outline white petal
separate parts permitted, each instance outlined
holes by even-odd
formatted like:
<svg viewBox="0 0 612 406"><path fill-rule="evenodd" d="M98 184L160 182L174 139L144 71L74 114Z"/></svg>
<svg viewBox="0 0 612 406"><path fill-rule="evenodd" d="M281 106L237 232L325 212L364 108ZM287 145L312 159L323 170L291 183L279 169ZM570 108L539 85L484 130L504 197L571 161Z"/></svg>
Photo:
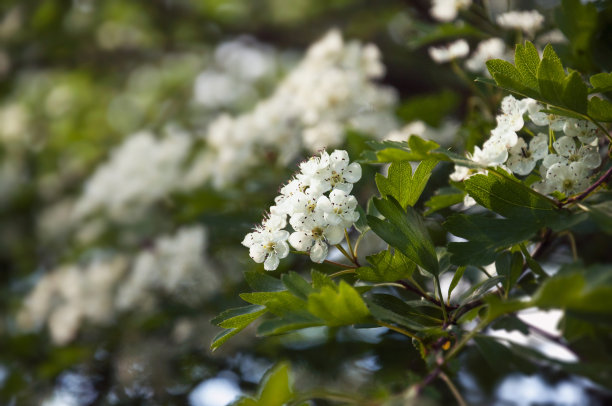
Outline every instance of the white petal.
<svg viewBox="0 0 612 406"><path fill-rule="evenodd" d="M255 244L250 247L250 256L255 262L260 263L264 261L268 252L261 244Z"/></svg>
<svg viewBox="0 0 612 406"><path fill-rule="evenodd" d="M601 163L601 157L596 147L588 146L584 146L580 148L579 154L581 157L580 162L584 164L587 168L594 169L598 167Z"/></svg>
<svg viewBox="0 0 612 406"><path fill-rule="evenodd" d="M278 242L275 246L275 250L276 254L279 258L283 258L287 257L290 251L289 245L284 241L280 242Z"/></svg>
<svg viewBox="0 0 612 406"><path fill-rule="evenodd" d="M326 196L321 196L317 201L317 208L325 213L329 213L333 212L333 207L332 203L328 197Z"/></svg>
<svg viewBox="0 0 612 406"><path fill-rule="evenodd" d="M322 263L325 259L327 256L328 252L328 248L327 244L326 244L321 241L316 241L311 250L310 251L310 257L313 262L318 263Z"/></svg>
<svg viewBox="0 0 612 406"><path fill-rule="evenodd" d="M334 245L335 245L341 242L344 237L344 228L340 226L333 226L329 225L325 230L324 233L325 237L329 244Z"/></svg>
<svg viewBox="0 0 612 406"><path fill-rule="evenodd" d="M362 170L360 164L359 164L355 162L349 165L344 169L343 174L344 179L348 182L353 183L354 183L360 180L362 175Z"/></svg>
<svg viewBox="0 0 612 406"><path fill-rule="evenodd" d="M273 254L268 255L268 256L264 263L264 269L267 271L271 271L277 269L278 266L280 261L279 260L278 256L272 253Z"/></svg>
<svg viewBox="0 0 612 406"><path fill-rule="evenodd" d="M567 158L576 153L576 148L574 138L565 136L559 139L553 143L554 148L558 154Z"/></svg>
<svg viewBox="0 0 612 406"><path fill-rule="evenodd" d="M308 251L312 245L314 240L311 234L303 231L299 231L291 234L289 238L289 242L296 250L303 251Z"/></svg>

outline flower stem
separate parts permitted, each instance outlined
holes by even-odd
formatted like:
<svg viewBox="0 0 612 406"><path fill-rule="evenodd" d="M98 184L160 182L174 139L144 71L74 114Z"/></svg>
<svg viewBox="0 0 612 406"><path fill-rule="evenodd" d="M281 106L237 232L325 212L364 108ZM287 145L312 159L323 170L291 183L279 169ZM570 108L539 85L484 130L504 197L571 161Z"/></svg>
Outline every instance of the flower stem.
<svg viewBox="0 0 612 406"><path fill-rule="evenodd" d="M439 376L447 385L457 401L458 406L467 406L467 405L466 401L465 401L457 388L450 379L444 372L440 372Z"/></svg>
<svg viewBox="0 0 612 406"><path fill-rule="evenodd" d="M359 267L359 264L354 257L349 254L348 253L340 244L336 244L335 246L347 259L358 267Z"/></svg>
<svg viewBox="0 0 612 406"><path fill-rule="evenodd" d="M402 334L415 340L423 347L423 343L421 339L417 336L416 335L401 328L381 321L377 321L376 323L381 326Z"/></svg>
<svg viewBox="0 0 612 406"><path fill-rule="evenodd" d="M334 278L345 274L354 274L355 272L354 268L351 267L350 269L347 269L339 271L329 275L330 278Z"/></svg>

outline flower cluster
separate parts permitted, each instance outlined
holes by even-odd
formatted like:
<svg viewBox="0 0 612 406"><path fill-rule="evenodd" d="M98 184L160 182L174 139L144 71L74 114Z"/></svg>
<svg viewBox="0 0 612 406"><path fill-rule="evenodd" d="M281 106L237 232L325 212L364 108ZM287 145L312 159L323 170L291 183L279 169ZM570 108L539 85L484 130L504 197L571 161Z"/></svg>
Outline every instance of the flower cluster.
<svg viewBox="0 0 612 406"><path fill-rule="evenodd" d="M270 214L263 222L244 238L242 244L249 248L251 258L258 263L264 263L265 270L273 270L277 268L280 260L288 255L290 243L296 250L309 252L312 262L322 263L328 255L328 245L337 245L343 240L345 229L350 228L359 218L356 198L350 194L354 183L361 179L361 166L357 163L349 163L348 152L341 150L336 150L330 154L325 151L300 164L300 172L288 183L280 189L280 195L275 198L275 205L270 208ZM294 231L290 234L286 229L287 219Z"/></svg>
<svg viewBox="0 0 612 406"><path fill-rule="evenodd" d="M157 303L157 293L161 293L183 302L197 301L214 293L221 283L204 253L207 243L207 232L201 225L180 228L175 235L159 237L150 248L143 250L131 261L127 255L116 255L110 258L96 258L85 266L75 264L62 266L43 275L34 288L26 297L17 318L19 328L26 330L38 329L46 322L54 343L61 345L67 344L75 338L81 325L86 322L101 325L111 323L117 313L129 310L150 308Z"/></svg>
<svg viewBox="0 0 612 406"><path fill-rule="evenodd" d="M252 110L236 116L225 114L217 118L208 128L206 136L206 151L198 158L192 172L199 182L211 181L215 187L222 187L239 179L250 169L260 164L263 159L274 159L284 165L290 163L304 148L311 151L339 146L343 143L347 127L383 138L388 132L398 128L393 112L398 99L395 90L373 82L383 76L385 71L378 48L372 44L364 44L354 41L344 41L339 31L333 30L310 47L301 61L278 85L271 96L260 101Z"/></svg>
<svg viewBox="0 0 612 406"><path fill-rule="evenodd" d="M511 96L506 96L502 102L502 114L497 116L497 126L491 132L491 137L483 143L482 149L477 146L470 158L475 162L483 166L501 166L518 175L523 176L531 174L539 163L539 173L541 180L532 186L540 192L547 194L558 192L569 195L581 192L588 186L588 178L593 170L601 165L601 158L598 147L599 130L596 125L588 121L554 115L546 112L546 106L528 98L518 100ZM459 182L477 171L456 165L455 170L450 179ZM527 127L524 118L525 114L535 126L536 134ZM522 133L531 138L527 141L516 133L523 129ZM544 132L540 131L544 126Z"/></svg>

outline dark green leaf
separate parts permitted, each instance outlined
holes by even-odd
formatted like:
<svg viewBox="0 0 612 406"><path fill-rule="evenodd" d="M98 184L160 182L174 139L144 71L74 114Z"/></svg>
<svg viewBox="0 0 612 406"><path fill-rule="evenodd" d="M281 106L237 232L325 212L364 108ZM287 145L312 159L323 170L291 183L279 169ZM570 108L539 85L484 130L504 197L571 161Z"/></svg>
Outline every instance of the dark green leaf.
<svg viewBox="0 0 612 406"><path fill-rule="evenodd" d="M585 204L581 206L589 215L593 221L601 230L610 235L612 235L612 201L606 201L598 204L592 205Z"/></svg>
<svg viewBox="0 0 612 406"><path fill-rule="evenodd" d="M588 91L586 86L579 73L574 71L563 80L563 90L562 97L564 106L572 110L583 114L587 114L587 97Z"/></svg>
<svg viewBox="0 0 612 406"><path fill-rule="evenodd" d="M287 291L282 291L280 292L262 292L244 293L240 294L240 297L247 302L252 304L263 305L272 313L278 316L282 316L288 313L297 312L305 308L305 301L304 301Z"/></svg>
<svg viewBox="0 0 612 406"><path fill-rule="evenodd" d="M291 271L291 272L282 275L281 280L287 289L294 295L301 299L306 300L309 294L313 292L314 290L310 283L309 283L296 272Z"/></svg>
<svg viewBox="0 0 612 406"><path fill-rule="evenodd" d="M371 266L359 267L356 272L360 280L374 282L393 282L401 279L410 278L415 268L415 264L403 255L400 251L396 250L394 254L387 250L367 257L367 259Z"/></svg>
<svg viewBox="0 0 612 406"><path fill-rule="evenodd" d="M356 209L359 213L359 219L355 222L354 226L357 231L359 231L359 233L364 234L369 228L367 224L367 215L366 213L361 206L358 205Z"/></svg>
<svg viewBox="0 0 612 406"><path fill-rule="evenodd" d="M400 299L394 296L382 294L376 294L367 300L367 304L373 317L384 322L394 323L414 331L422 331L435 324L417 309L410 306Z"/></svg>
<svg viewBox="0 0 612 406"><path fill-rule="evenodd" d="M537 75L540 93L545 100L558 105L563 105L563 82L566 76L561 62L550 43L545 48L543 54L542 59L538 68Z"/></svg>
<svg viewBox="0 0 612 406"><path fill-rule="evenodd" d="M464 273L466 268L465 266L462 266L458 267L449 286L448 291L447 297L451 298L451 294L456 287L463 276Z"/></svg>
<svg viewBox="0 0 612 406"><path fill-rule="evenodd" d="M498 275L503 276L504 278L502 285L507 294L512 288L516 282L522 271L523 263L523 256L518 252L511 253L507 251L504 251L497 256L495 263Z"/></svg>
<svg viewBox="0 0 612 406"><path fill-rule="evenodd" d="M253 291L259 291L268 292L281 291L286 289L280 280L260 272L256 271L249 271L245 273L245 278L247 282Z"/></svg>
<svg viewBox="0 0 612 406"><path fill-rule="evenodd" d="M305 328L324 325L324 321L308 313L293 313L285 315L281 318L277 318L263 321L258 327L257 334L261 336L266 336L282 334L293 331Z"/></svg>
<svg viewBox="0 0 612 406"><path fill-rule="evenodd" d="M373 231L389 244L395 248L400 250L406 257L420 266L425 270L433 275L437 275L439 271L439 267L435 251L433 244L420 216L412 207L408 207L406 213L395 199L375 199L374 203L379 211L386 219L385 221L368 215L368 222Z"/></svg>
<svg viewBox="0 0 612 406"><path fill-rule="evenodd" d="M538 225L530 221L502 219L479 215L470 215L457 214L450 217L444 224L446 230L457 236L469 240L465 242L452 242L448 244L448 249L451 254L451 262L457 265L473 265L477 266L491 264L495 259L496 251L522 242L532 237L538 229Z"/></svg>
<svg viewBox="0 0 612 406"><path fill-rule="evenodd" d="M589 99L588 104L588 115L592 118L598 121L608 122L612 122L612 103L611 103L596 96Z"/></svg>
<svg viewBox="0 0 612 406"><path fill-rule="evenodd" d="M431 214L437 211L451 206L455 204L461 203L464 199L465 193L455 188L447 188L447 190L438 190L436 195L432 196L426 203L425 201L425 206L429 208L425 213L425 215Z"/></svg>

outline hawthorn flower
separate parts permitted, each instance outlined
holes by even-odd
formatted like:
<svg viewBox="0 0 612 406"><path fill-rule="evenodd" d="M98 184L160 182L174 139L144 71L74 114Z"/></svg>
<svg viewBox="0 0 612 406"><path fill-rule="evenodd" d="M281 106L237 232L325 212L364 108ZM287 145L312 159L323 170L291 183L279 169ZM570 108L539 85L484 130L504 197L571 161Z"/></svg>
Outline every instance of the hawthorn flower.
<svg viewBox="0 0 612 406"><path fill-rule="evenodd" d="M461 39L449 44L445 47L430 47L428 50L430 56L435 62L439 64L451 61L456 59L463 58L468 55L469 51L469 45L465 40Z"/></svg>
<svg viewBox="0 0 612 406"><path fill-rule="evenodd" d="M530 141L529 145L521 138L518 139L516 145L509 150L509 157L507 161L508 168L518 175L527 175L535 168L537 161L547 156L548 150L548 138L546 134L540 133Z"/></svg>
<svg viewBox="0 0 612 406"><path fill-rule="evenodd" d="M568 196L585 190L588 186L588 169L580 162L573 162L569 163L556 163L547 170L546 181L552 190L561 192Z"/></svg>
<svg viewBox="0 0 612 406"><path fill-rule="evenodd" d="M350 194L353 184L361 178L361 166L357 163L350 163L348 153L342 150L336 150L330 154L325 151L300 164L300 172L280 189L280 194L275 199L275 205L271 206L269 216L250 233L245 236L242 244L249 248L249 254L254 261L264 264L264 270L273 270L277 268L280 260L289 254L289 244L301 251L309 252L312 261L319 263L324 261L328 253L328 244L335 245L342 241L345 229L351 227L360 215L356 210L357 200ZM293 233L286 230L288 216Z"/></svg>
<svg viewBox="0 0 612 406"><path fill-rule="evenodd" d="M545 107L531 99L527 99L526 103L529 116L533 123L539 126L548 126L554 131L561 131L564 127L567 119L554 114L544 112L540 111Z"/></svg>
<svg viewBox="0 0 612 406"><path fill-rule="evenodd" d="M457 16L459 10L468 8L471 4L473 0L432 0L432 6L430 10L430 15L435 19L442 22L446 22L453 21Z"/></svg>
<svg viewBox="0 0 612 406"><path fill-rule="evenodd" d="M504 42L501 38L490 38L479 43L475 51L470 58L465 61L465 65L467 69L473 72L481 72L490 75L486 66L486 62L491 59L505 59L506 55L506 46Z"/></svg>
<svg viewBox="0 0 612 406"><path fill-rule="evenodd" d="M264 228L258 228L253 232L248 234L244 239L242 244L249 248L249 255L257 263L264 263L264 270L275 270L278 266L281 259L286 257L289 253L289 247L287 243L289 236L288 230L272 230Z"/></svg>
<svg viewBox="0 0 612 406"><path fill-rule="evenodd" d="M566 136L554 142L553 146L557 154L552 154L546 157L543 164L548 168L557 163L567 164L575 162L580 162L586 169L596 169L601 163L601 157L596 147L584 145L577 150L574 138Z"/></svg>
<svg viewBox="0 0 612 406"><path fill-rule="evenodd" d="M341 190L349 194L352 189L353 184L361 178L362 173L361 166L357 163L349 163L349 157L347 152L343 150L337 150L329 155L324 151L321 156L317 169L313 175L311 188L321 192L327 192L333 188Z"/></svg>
<svg viewBox="0 0 612 406"><path fill-rule="evenodd" d="M582 143L587 144L591 144L597 139L599 131L598 127L594 124L586 120L568 119L565 123L563 129L564 133L569 137L577 137Z"/></svg>
<svg viewBox="0 0 612 406"><path fill-rule="evenodd" d="M359 219L359 212L356 211L357 201L355 197L339 189L333 189L330 194L329 197L325 196L320 197L317 202L318 207L324 215L324 219L332 225L340 225L344 228L350 227L355 222Z"/></svg>
<svg viewBox="0 0 612 406"><path fill-rule="evenodd" d="M496 19L496 21L501 27L511 29L517 29L522 31L526 34L533 37L536 31L540 29L544 22L544 16L534 9L530 11L512 11L499 15Z"/></svg>
<svg viewBox="0 0 612 406"><path fill-rule="evenodd" d="M510 95L502 99L502 110L503 114L496 117L498 127L516 132L522 129L524 125L524 121L523 116L527 110L527 106L525 99L519 100Z"/></svg>
<svg viewBox="0 0 612 406"><path fill-rule="evenodd" d="M317 213L313 218L309 218L302 215L293 216L290 221L292 226L296 231L289 236L289 243L298 250L302 251L306 251L310 253L310 257L313 262L320 263L324 261L328 253L328 244L335 245L340 243L344 237L344 227L341 225L332 225L325 220L322 213Z"/></svg>

